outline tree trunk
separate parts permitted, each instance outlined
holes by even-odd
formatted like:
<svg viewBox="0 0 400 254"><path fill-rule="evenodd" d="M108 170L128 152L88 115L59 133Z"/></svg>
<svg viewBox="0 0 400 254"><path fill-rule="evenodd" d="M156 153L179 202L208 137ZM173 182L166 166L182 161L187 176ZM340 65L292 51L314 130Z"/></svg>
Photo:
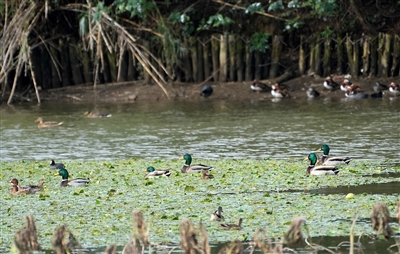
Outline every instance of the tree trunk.
<svg viewBox="0 0 400 254"><path fill-rule="evenodd" d="M252 80L253 79L252 72L252 57L253 53L250 50L250 45L248 44L246 44L245 49L245 80L248 81Z"/></svg>
<svg viewBox="0 0 400 254"><path fill-rule="evenodd" d="M280 56L282 48L282 44L281 41L283 40L283 36L279 35L274 35L272 45L271 62L271 66L269 74L269 78L273 78L277 77L279 72L279 68Z"/></svg>
<svg viewBox="0 0 400 254"><path fill-rule="evenodd" d="M325 77L330 75L331 73L331 42L332 42L331 38L325 38L324 44L324 48L323 65L323 76Z"/></svg>
<svg viewBox="0 0 400 254"><path fill-rule="evenodd" d="M261 53L256 51L254 56L255 60L255 79L260 80L262 79L262 58Z"/></svg>
<svg viewBox="0 0 400 254"><path fill-rule="evenodd" d="M235 47L236 37L234 34L230 34L231 35L228 35L229 54L229 81L233 82L234 81L236 80L236 63L235 58L237 58Z"/></svg>
<svg viewBox="0 0 400 254"><path fill-rule="evenodd" d="M353 63L352 74L354 77L358 77L359 76L360 66L360 48L359 43L354 43L353 48Z"/></svg>
<svg viewBox="0 0 400 254"><path fill-rule="evenodd" d="M370 58L369 60L370 52L370 45L369 36L364 36L363 41L363 52L362 59L363 65L362 63L363 68L362 69L362 73L364 77L368 76L370 63Z"/></svg>
<svg viewBox="0 0 400 254"><path fill-rule="evenodd" d="M128 56L129 52L124 50L124 52L121 52L119 53L123 55L121 56L120 54L118 62L118 73L119 71L118 78L117 82L123 82L127 81L128 67L128 63L129 59ZM122 50L121 48L120 50Z"/></svg>
<svg viewBox="0 0 400 254"><path fill-rule="evenodd" d="M203 44L203 54L204 70L205 79L209 78L211 76L211 72L210 55L210 43L208 41Z"/></svg>
<svg viewBox="0 0 400 254"><path fill-rule="evenodd" d="M137 78L137 71L136 67L137 67L136 63L137 63L135 58L132 53L132 52L129 51L127 52L128 56L128 61L127 76L127 80L129 81L136 80Z"/></svg>
<svg viewBox="0 0 400 254"><path fill-rule="evenodd" d="M349 36L347 34L346 40L346 44L345 42L347 55L348 60L349 70L350 74L353 75L353 72L352 74L354 64L353 59L353 45Z"/></svg>
<svg viewBox="0 0 400 254"><path fill-rule="evenodd" d="M91 65L90 54L88 51L82 51L82 59L83 71L83 75L85 82L85 83L89 83L93 82L93 70Z"/></svg>
<svg viewBox="0 0 400 254"><path fill-rule="evenodd" d="M62 83L65 88L65 86L69 86L71 85L70 68L70 62L68 53L68 49L67 44L69 43L65 43L64 39L59 39L60 55L62 70Z"/></svg>
<svg viewBox="0 0 400 254"><path fill-rule="evenodd" d="M57 88L61 87L61 80L60 73L63 68L59 67L57 68L56 63L50 58L47 59L47 60L50 67L51 83L51 87L53 88ZM56 48L51 46L50 49L50 51L53 57L56 61L59 61L59 52ZM36 75L36 77L42 76L43 79L43 76L41 75ZM41 59L42 61L44 60L42 59Z"/></svg>
<svg viewBox="0 0 400 254"><path fill-rule="evenodd" d="M189 37L189 45L190 45L189 49L191 57L191 63L192 67L193 79L195 82L199 82L199 71L198 54L197 45L197 41L196 37ZM202 67L203 69L203 66Z"/></svg>
<svg viewBox="0 0 400 254"><path fill-rule="evenodd" d="M339 34L337 37L336 51L337 55L337 66L336 71L338 75L341 75L343 72L343 53L343 43L342 38Z"/></svg>
<svg viewBox="0 0 400 254"><path fill-rule="evenodd" d="M378 70L378 77L388 77L389 73L389 68L390 60L392 35L380 33L379 36L379 46L380 58Z"/></svg>
<svg viewBox="0 0 400 254"><path fill-rule="evenodd" d="M315 50L316 44L314 38L310 38L310 44L309 49L310 47L309 63L309 67L308 74L314 74L315 72Z"/></svg>
<svg viewBox="0 0 400 254"><path fill-rule="evenodd" d="M394 77L399 74L400 53L400 39L397 37L395 37L393 41L393 51L392 55L393 59L391 70L391 76Z"/></svg>
<svg viewBox="0 0 400 254"><path fill-rule="evenodd" d="M244 74L243 70L244 64L243 59L244 61L243 46L243 40L240 38L238 38L236 42L236 55L235 53L236 59L236 64L235 62L236 68L236 72L237 80L238 82L242 82L244 79Z"/></svg>
<svg viewBox="0 0 400 254"><path fill-rule="evenodd" d="M315 57L315 73L320 76L322 74L321 69L321 52L322 44L320 39L320 35L318 33L316 40L316 45L314 57Z"/></svg>
<svg viewBox="0 0 400 254"><path fill-rule="evenodd" d="M370 58L370 75L374 76L377 74L378 64L378 41L379 41L377 37L375 37L375 38L371 40L371 46L370 53L371 51Z"/></svg>
<svg viewBox="0 0 400 254"><path fill-rule="evenodd" d="M42 87L43 81L42 71L41 60L41 54L40 47L36 47L36 48L32 50L31 57L31 59L33 67L34 74L37 82L37 85ZM7 80L8 79L4 80L7 81ZM6 85L5 83L4 85Z"/></svg>
<svg viewBox="0 0 400 254"><path fill-rule="evenodd" d="M143 77L146 84L151 84L151 75L144 69L146 68L142 68L143 72ZM143 43L142 43L145 48L149 51L150 51L150 42L147 40L143 40ZM146 53L148 52L144 53L147 58L149 58L150 57L148 53Z"/></svg>
<svg viewBox="0 0 400 254"><path fill-rule="evenodd" d="M221 82L225 82L227 81L228 69L228 36L225 34L224 34L220 36L221 40L220 45L220 51L219 60L220 64L219 81Z"/></svg>
<svg viewBox="0 0 400 254"><path fill-rule="evenodd" d="M219 48L220 44L219 39L219 35L212 35L211 44L212 61L213 73L213 78L214 82L218 82L219 80L219 73L216 71L218 71L220 67L219 60Z"/></svg>
<svg viewBox="0 0 400 254"><path fill-rule="evenodd" d="M71 41L68 46L68 51L70 58L71 68L72 78L75 85L79 84L83 84L85 82L84 81L80 66L81 67L82 66L78 59L77 53L78 55L78 53L75 47L77 46L76 41Z"/></svg>
<svg viewBox="0 0 400 254"><path fill-rule="evenodd" d="M306 53L305 36L301 34L300 39L299 57L298 65L299 67L299 74L302 75L305 73L306 67Z"/></svg>
<svg viewBox="0 0 400 254"><path fill-rule="evenodd" d="M198 64L198 81L201 82L205 80L204 73L204 66L203 49L203 44L196 40L197 48L198 56L197 54Z"/></svg>
<svg viewBox="0 0 400 254"><path fill-rule="evenodd" d="M41 62L42 76L42 87L43 89L47 89L52 88L52 84L53 76L55 76L59 79L58 73L57 73L55 69L54 70L54 74L52 67L53 63L50 58L50 56L47 50L44 46L40 46L41 54L41 59L40 57ZM62 71L61 68L60 71Z"/></svg>
<svg viewBox="0 0 400 254"><path fill-rule="evenodd" d="M111 83L112 81L112 79L110 71L110 66L108 58L108 53L105 51L109 51L107 49L102 51L106 55L103 55L103 65L101 71L105 83Z"/></svg>

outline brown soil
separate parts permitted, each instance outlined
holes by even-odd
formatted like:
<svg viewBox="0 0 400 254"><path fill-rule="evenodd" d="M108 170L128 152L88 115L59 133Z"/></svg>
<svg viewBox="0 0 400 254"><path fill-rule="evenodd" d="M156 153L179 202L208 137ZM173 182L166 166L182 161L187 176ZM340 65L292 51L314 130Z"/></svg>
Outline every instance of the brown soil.
<svg viewBox="0 0 400 254"><path fill-rule="evenodd" d="M169 100L158 84L150 85L140 81L114 84L105 84L99 85L94 90L92 85L73 86L49 90L39 92L43 102L49 100L81 102L83 103L102 102L110 103L119 102L159 101L164 101ZM267 100L273 98L269 92L263 93L253 92L250 88L251 82L237 82L217 83L207 82L213 87L214 93L207 99L212 100ZM344 98L344 93L340 90L330 92L324 89L322 85L324 80L322 77L315 77L305 76L282 82L289 86L291 99L307 99L306 91L309 86L313 87L320 92L322 97ZM165 85L165 89L169 92L170 100L205 100L199 94L204 84L184 83L173 82L175 83ZM377 80L384 84L389 84L393 79L364 78L350 80L360 86L365 93L370 94L374 93L373 86ZM334 79L337 83L343 82L343 76L335 76ZM272 84L273 80L262 80L262 82Z"/></svg>

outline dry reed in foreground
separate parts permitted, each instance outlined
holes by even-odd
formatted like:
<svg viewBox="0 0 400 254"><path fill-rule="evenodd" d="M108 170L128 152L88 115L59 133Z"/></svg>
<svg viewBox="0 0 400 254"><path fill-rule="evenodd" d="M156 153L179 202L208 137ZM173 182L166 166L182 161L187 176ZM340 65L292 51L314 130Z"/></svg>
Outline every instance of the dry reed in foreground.
<svg viewBox="0 0 400 254"><path fill-rule="evenodd" d="M152 248L160 249L169 253L176 249L182 249L185 254L210 254L210 250L208 234L203 224L200 222L197 231L190 219L183 219L180 223L180 227L181 243L180 247L163 246L152 244L149 240L149 231L141 211L137 210L132 212L133 221L132 240L125 246L122 252L124 254L144 254L147 247L150 253ZM309 247L315 251L323 249L331 253L339 253L332 250L317 244L309 243L307 239L303 240L302 228L303 224L307 230L306 220L301 217L296 217L292 222L287 232L284 234L281 242L267 238L265 230L260 229L256 231L253 237L254 241L249 243L250 253L252 254L256 249L265 254L278 254L291 252L296 254L296 251L283 245L296 245L304 241ZM12 253L31 253L37 250L41 250L36 234L36 227L32 215L27 216L24 229L19 230L16 234L12 246ZM82 248L71 232L66 226L61 226L55 230L51 240L52 245L57 254L71 253L72 250ZM389 211L385 204L378 203L373 206L371 217L372 227L387 239L394 234L389 225L390 218ZM219 250L219 254L242 254L245 252L242 241L236 240ZM354 245L361 249L360 237L357 243L354 242L354 227L358 218L356 215L352 222L350 233L350 242L342 242L337 246L336 251L345 243L350 245L350 253L354 253ZM117 245L110 245L105 250L105 254L116 254ZM396 215L400 226L400 200L397 204L397 211ZM397 247L400 254L400 239L396 239L396 243L387 249ZM200 236L200 242L196 239ZM67 242L67 235L70 236Z"/></svg>

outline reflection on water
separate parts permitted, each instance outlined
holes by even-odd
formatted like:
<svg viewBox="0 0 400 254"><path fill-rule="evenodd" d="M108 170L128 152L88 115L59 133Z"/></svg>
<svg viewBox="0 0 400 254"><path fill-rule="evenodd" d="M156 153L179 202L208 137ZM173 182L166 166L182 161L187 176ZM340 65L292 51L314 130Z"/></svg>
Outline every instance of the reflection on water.
<svg viewBox="0 0 400 254"><path fill-rule="evenodd" d="M398 159L400 109L399 104L400 100L385 98L381 100L370 99L359 101L303 100L259 101L238 102L205 100L196 102L168 102L94 105L44 103L40 106L29 104L19 104L12 107L1 105L1 161L22 160L48 160L52 158L59 160L108 160L138 157L177 158L189 152L198 158L251 158L255 159L272 158L304 157L310 152L315 150L323 143L331 144L331 155L348 155L356 159ZM40 115L46 120L63 121L64 125L60 128L46 129L38 129L34 120ZM100 119L87 119L83 113L89 109L103 111L113 114L112 118Z"/></svg>

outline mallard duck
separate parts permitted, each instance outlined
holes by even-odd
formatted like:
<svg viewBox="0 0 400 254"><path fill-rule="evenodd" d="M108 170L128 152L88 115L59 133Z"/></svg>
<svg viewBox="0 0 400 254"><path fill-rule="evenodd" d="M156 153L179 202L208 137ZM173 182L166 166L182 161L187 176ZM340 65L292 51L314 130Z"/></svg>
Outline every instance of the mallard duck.
<svg viewBox="0 0 400 254"><path fill-rule="evenodd" d="M260 92L265 92L273 90L271 88L271 86L270 88L267 84L257 81L259 80L254 80L251 86L250 87L252 90L259 93Z"/></svg>
<svg viewBox="0 0 400 254"><path fill-rule="evenodd" d="M55 161L53 160L51 160L50 167L52 169L64 169L65 167L66 166L62 163L55 163Z"/></svg>
<svg viewBox="0 0 400 254"><path fill-rule="evenodd" d="M320 96L320 93L317 91L312 87L311 87L307 90L306 94L307 92L307 97L311 99Z"/></svg>
<svg viewBox="0 0 400 254"><path fill-rule="evenodd" d="M391 82L389 88L389 92L390 92L395 95L399 95L400 93L400 89L399 84L395 83L396 82Z"/></svg>
<svg viewBox="0 0 400 254"><path fill-rule="evenodd" d="M328 165L332 165L347 164L350 162L351 158L349 157L329 157L330 147L326 144L324 144L316 151L321 152L322 150L323 154L319 160L319 164Z"/></svg>
<svg viewBox="0 0 400 254"><path fill-rule="evenodd" d="M339 173L339 170L334 166L318 166L316 167L315 165L317 161L317 157L314 153L310 153L307 158L310 162L310 164L306 171L307 175L335 175Z"/></svg>
<svg viewBox="0 0 400 254"><path fill-rule="evenodd" d="M161 176L168 177L172 174L171 173L169 170L155 170L154 167L150 166L148 166L146 171L148 172L145 176L145 178L156 178Z"/></svg>
<svg viewBox="0 0 400 254"><path fill-rule="evenodd" d="M339 84L337 84L337 83L333 81L331 77L327 77L323 83L323 87L331 92L332 91L337 90L339 88Z"/></svg>
<svg viewBox="0 0 400 254"><path fill-rule="evenodd" d="M202 96L206 98L210 96L213 92L213 88L209 85L205 85L201 90L200 96Z"/></svg>
<svg viewBox="0 0 400 254"><path fill-rule="evenodd" d="M89 110L86 112L84 113L86 114L88 118L100 118L111 117L112 115L107 113L101 112L94 112L90 110Z"/></svg>
<svg viewBox="0 0 400 254"><path fill-rule="evenodd" d="M14 178L12 179L11 179L10 183L17 186L19 191L26 191L30 193L35 193L43 190L43 186L46 181L44 179L40 179L39 184L37 185L22 185L24 186L19 185L18 179Z"/></svg>
<svg viewBox="0 0 400 254"><path fill-rule="evenodd" d="M242 218L240 218L238 222L238 224L220 224L220 229L229 230L239 230L243 227L241 227L242 222Z"/></svg>
<svg viewBox="0 0 400 254"><path fill-rule="evenodd" d="M68 171L65 169L60 169L58 173L54 175L58 175L62 176L62 181L60 185L65 187L66 186L85 186L89 184L90 180L88 177L87 179L81 178L77 178L73 180L69 181L68 179L69 175Z"/></svg>
<svg viewBox="0 0 400 254"><path fill-rule="evenodd" d="M38 128L57 127L63 124L63 122L48 121L44 122L42 117L39 117L39 118L34 121L37 122L38 122Z"/></svg>
<svg viewBox="0 0 400 254"><path fill-rule="evenodd" d="M217 210L211 214L210 221L224 221L224 215L223 217L221 213L224 211L222 211L222 207L218 207L218 210Z"/></svg>
<svg viewBox="0 0 400 254"><path fill-rule="evenodd" d="M204 170L212 170L213 168L213 167L200 164L196 164L192 165L191 166L192 158L190 154L186 154L182 157L185 161L185 163L181 170L182 173L188 173L201 172Z"/></svg>
<svg viewBox="0 0 400 254"><path fill-rule="evenodd" d="M287 86L276 83L272 86L272 88L271 93L273 97L279 98L290 97Z"/></svg>
<svg viewBox="0 0 400 254"><path fill-rule="evenodd" d="M19 186L14 184L11 188L10 190L11 194L15 195L26 194L32 194L35 192L32 192L28 189L22 189L18 187Z"/></svg>
<svg viewBox="0 0 400 254"><path fill-rule="evenodd" d="M201 178L204 179L213 179L214 177L213 175L208 172L208 170L203 170Z"/></svg>
<svg viewBox="0 0 400 254"><path fill-rule="evenodd" d="M390 88L387 85L383 84L382 84L378 81L377 80L374 86L373 85L373 90L377 93L384 91L384 90L388 90Z"/></svg>

